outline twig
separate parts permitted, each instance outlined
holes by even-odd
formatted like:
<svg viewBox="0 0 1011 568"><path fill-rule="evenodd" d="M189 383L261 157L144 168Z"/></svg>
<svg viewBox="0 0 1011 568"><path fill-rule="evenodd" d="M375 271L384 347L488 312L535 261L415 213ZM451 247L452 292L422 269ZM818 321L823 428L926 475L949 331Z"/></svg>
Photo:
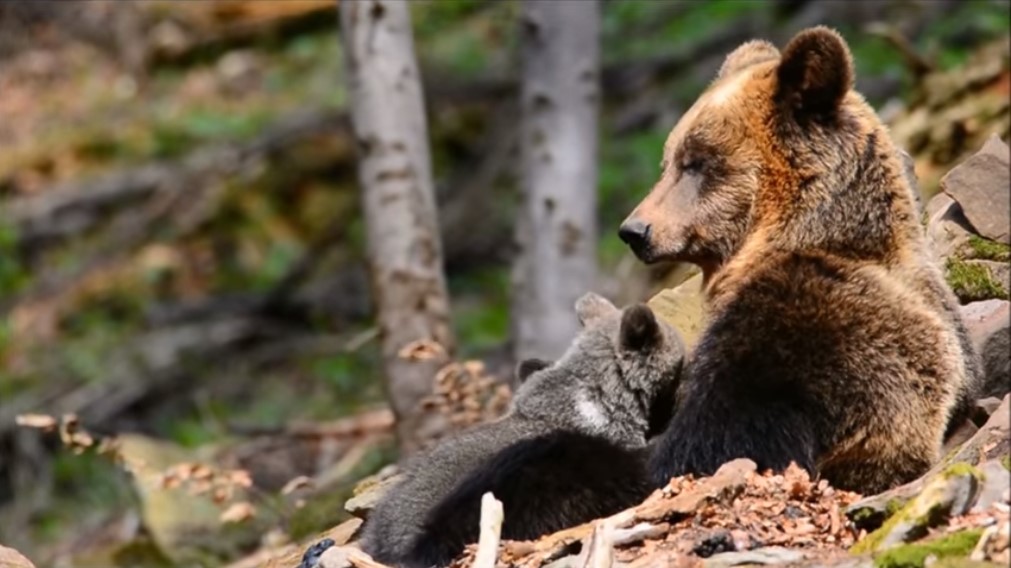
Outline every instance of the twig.
<svg viewBox="0 0 1011 568"><path fill-rule="evenodd" d="M503 504L494 497L491 492L483 494L481 510L479 543L472 568L495 568L500 540L502 523L504 518Z"/></svg>
<svg viewBox="0 0 1011 568"><path fill-rule="evenodd" d="M613 539L612 537L613 529L605 519L597 524L588 539L588 543L584 546L581 554L582 560L579 565L583 568L611 568L613 561Z"/></svg>

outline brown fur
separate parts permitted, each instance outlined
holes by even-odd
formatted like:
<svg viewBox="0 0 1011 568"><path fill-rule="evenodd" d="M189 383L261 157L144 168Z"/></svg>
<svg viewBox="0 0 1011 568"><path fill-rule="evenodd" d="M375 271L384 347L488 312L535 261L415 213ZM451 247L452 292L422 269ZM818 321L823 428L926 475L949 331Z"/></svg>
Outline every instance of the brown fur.
<svg viewBox="0 0 1011 568"><path fill-rule="evenodd" d="M769 43L748 42L729 55L715 81L673 129L665 144L661 178L627 220L649 228L640 239L628 241L643 261L680 260L703 266L712 319L688 365L675 417L653 461L658 481L686 472L710 473L724 461L746 455L773 469L794 460L820 472L839 487L874 492L911 479L936 462L947 426L969 398L978 365L957 311L957 303L928 255L913 190L904 176L902 162L884 126L861 96L853 90L853 65L847 44L836 32L822 26L798 33L779 56Z"/></svg>

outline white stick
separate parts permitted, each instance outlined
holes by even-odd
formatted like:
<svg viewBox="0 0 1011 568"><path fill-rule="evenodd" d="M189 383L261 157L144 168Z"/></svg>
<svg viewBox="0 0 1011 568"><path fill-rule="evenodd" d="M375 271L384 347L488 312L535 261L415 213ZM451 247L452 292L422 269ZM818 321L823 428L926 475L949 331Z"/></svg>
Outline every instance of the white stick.
<svg viewBox="0 0 1011 568"><path fill-rule="evenodd" d="M503 504L494 497L492 493L488 492L483 495L481 505L480 532L478 547L472 568L494 568L496 564L501 532L501 528L504 517Z"/></svg>

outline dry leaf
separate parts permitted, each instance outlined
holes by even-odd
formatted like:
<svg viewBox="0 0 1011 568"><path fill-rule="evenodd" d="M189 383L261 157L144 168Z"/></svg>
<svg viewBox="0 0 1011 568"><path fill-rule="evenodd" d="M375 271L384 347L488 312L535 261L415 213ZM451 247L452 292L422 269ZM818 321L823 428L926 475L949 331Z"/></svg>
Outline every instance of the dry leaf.
<svg viewBox="0 0 1011 568"><path fill-rule="evenodd" d="M245 488L251 487L253 483L249 472L245 470L234 470L230 472L228 477L230 482L235 485Z"/></svg>
<svg viewBox="0 0 1011 568"><path fill-rule="evenodd" d="M431 360L445 356L447 351L439 344L430 340L424 339L409 343L398 352L398 356L402 358L414 361L422 361Z"/></svg>
<svg viewBox="0 0 1011 568"><path fill-rule="evenodd" d="M281 495L287 495L295 491L312 486L313 482L309 477L303 475L294 478L287 482L281 490Z"/></svg>
<svg viewBox="0 0 1011 568"><path fill-rule="evenodd" d="M251 504L247 502L239 502L233 504L221 514L219 519L223 523L236 523L246 521L256 516L256 508Z"/></svg>

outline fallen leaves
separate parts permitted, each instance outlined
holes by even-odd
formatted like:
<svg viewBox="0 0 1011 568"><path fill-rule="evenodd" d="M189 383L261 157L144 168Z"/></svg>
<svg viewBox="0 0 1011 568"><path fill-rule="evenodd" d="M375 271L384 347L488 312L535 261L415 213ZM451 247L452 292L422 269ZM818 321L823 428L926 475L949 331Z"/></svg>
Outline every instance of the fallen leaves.
<svg viewBox="0 0 1011 568"><path fill-rule="evenodd" d="M837 552L851 546L860 533L840 512L860 496L856 494L831 488L825 480L813 481L805 470L793 465L781 474L759 473L748 459L726 463L713 477L697 478L691 475L673 478L666 487L655 492L641 504L610 518L583 525L530 542L503 542L500 560L511 567L536 568L569 554L581 543L583 548L590 545L597 526L604 521L613 525L615 556L616 562L639 566L695 566L702 559L718 553L773 547L786 547L813 555ZM473 557L473 546L452 566L465 567Z"/></svg>
<svg viewBox="0 0 1011 568"><path fill-rule="evenodd" d="M462 362L452 362L442 367L434 376L433 394L422 401L422 405L425 410L438 412L448 419L454 430L460 430L479 423L492 421L505 413L511 400L511 391L507 385L499 383L487 373L483 363L479 361L466 361Z"/></svg>

